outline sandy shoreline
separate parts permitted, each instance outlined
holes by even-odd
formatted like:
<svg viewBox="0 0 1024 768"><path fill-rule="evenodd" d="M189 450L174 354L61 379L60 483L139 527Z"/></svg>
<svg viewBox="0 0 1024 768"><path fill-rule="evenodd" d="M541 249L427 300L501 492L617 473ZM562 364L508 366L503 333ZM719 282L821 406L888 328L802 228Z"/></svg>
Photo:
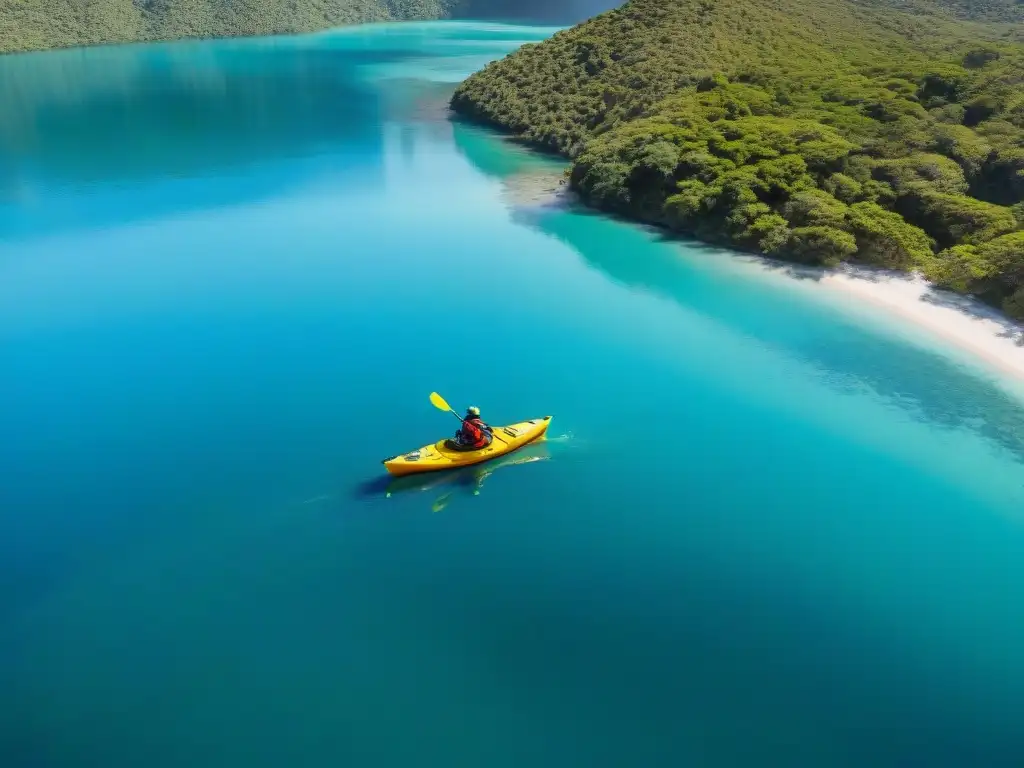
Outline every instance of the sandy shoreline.
<svg viewBox="0 0 1024 768"><path fill-rule="evenodd" d="M996 310L972 298L940 290L917 275L846 265L832 269L808 267L710 248L708 253L716 267L758 279L770 279L819 298L844 299L838 302L844 309L861 315L870 314L873 320L883 320L886 315L903 320L898 326L886 325L889 330L900 331L917 341L932 341L931 348L947 353L958 352L958 362L975 364L998 376L1004 384L1011 378L1014 391L1024 397L1024 324L1015 322ZM562 174L542 171L520 174L504 181L506 199L513 207L566 204Z"/></svg>
<svg viewBox="0 0 1024 768"><path fill-rule="evenodd" d="M942 338L979 357L1003 371L1024 380L1024 328L975 301L936 290L921 278L890 277L874 280L838 272L826 276L822 282L826 288L848 292L928 329Z"/></svg>
<svg viewBox="0 0 1024 768"><path fill-rule="evenodd" d="M849 266L828 270L786 265L758 258L732 255L731 260L746 270L757 271L795 285L804 284L820 295L826 291L849 299L845 304L848 309L874 310L877 319L879 310L903 320L937 341L942 341L993 370L1024 383L1024 327L991 308L973 299L937 289L919 276Z"/></svg>

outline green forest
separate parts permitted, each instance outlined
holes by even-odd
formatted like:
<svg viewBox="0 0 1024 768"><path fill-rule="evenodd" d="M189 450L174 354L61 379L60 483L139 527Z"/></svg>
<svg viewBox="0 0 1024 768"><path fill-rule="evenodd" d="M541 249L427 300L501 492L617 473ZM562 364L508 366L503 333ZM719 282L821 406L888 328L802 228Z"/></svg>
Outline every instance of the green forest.
<svg viewBox="0 0 1024 768"><path fill-rule="evenodd" d="M458 87L451 104L460 115L508 130L530 144L572 158L570 185L589 205L708 241L800 263L834 265L845 261L920 272L942 287L976 296L1024 319L1024 5L1014 0L929 2L925 0L632 0L621 7L493 63Z"/></svg>
<svg viewBox="0 0 1024 768"><path fill-rule="evenodd" d="M159 40L192 37L224 37L298 33L355 23L394 20L437 19L449 14L456 0L11 0L0 0L0 53L116 42Z"/></svg>
<svg viewBox="0 0 1024 768"><path fill-rule="evenodd" d="M493 19L559 25L572 23L619 4L616 0L0 0L0 53L111 43L189 38L211 38L300 33L357 23L448 18Z"/></svg>

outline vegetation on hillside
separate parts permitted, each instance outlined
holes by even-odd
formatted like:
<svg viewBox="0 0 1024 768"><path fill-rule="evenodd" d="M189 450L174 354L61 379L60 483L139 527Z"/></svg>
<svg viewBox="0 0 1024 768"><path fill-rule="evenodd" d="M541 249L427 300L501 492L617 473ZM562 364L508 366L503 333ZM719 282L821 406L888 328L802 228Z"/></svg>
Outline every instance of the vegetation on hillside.
<svg viewBox="0 0 1024 768"><path fill-rule="evenodd" d="M0 0L0 53L105 43L199 37L224 37L297 33L362 22L443 18L449 13L457 0L276 0L87 0Z"/></svg>
<svg viewBox="0 0 1024 768"><path fill-rule="evenodd" d="M534 144L572 157L571 185L592 205L697 237L800 262L831 265L848 260L900 269L919 269L942 286L981 297L1024 319L1024 26L963 21L965 14L1001 21L1024 21L1024 6L1011 0L874 2L845 0L633 0L541 44L527 46L465 81L452 99L453 108L466 116L508 129Z"/></svg>
<svg viewBox="0 0 1024 768"><path fill-rule="evenodd" d="M618 4L619 0L0 0L0 53L122 42L194 38L210 38L300 33L364 22L441 19L447 17L518 20L540 23L571 23Z"/></svg>

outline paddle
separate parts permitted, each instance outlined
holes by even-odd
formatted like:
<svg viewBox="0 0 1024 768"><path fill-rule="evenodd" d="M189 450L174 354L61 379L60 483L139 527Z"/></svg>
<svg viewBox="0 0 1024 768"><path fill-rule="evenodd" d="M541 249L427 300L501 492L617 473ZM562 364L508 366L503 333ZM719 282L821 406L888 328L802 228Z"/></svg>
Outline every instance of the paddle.
<svg viewBox="0 0 1024 768"><path fill-rule="evenodd" d="M465 419L458 414L455 410L451 408L447 401L436 392L432 392L430 395L430 401L434 406L440 410L450 412L459 420L464 423ZM501 442L507 445L507 442L498 436L492 428L491 432L492 436Z"/></svg>

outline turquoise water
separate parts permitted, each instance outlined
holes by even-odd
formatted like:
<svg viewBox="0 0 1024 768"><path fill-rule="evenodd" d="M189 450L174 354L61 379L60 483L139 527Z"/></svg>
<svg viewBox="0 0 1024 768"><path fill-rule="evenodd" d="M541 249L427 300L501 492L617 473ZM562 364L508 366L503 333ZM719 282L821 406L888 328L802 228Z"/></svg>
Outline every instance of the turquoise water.
<svg viewBox="0 0 1024 768"><path fill-rule="evenodd" d="M480 130L449 121L443 106L454 83L492 58L553 31L467 23L355 29L297 38L107 48L0 58L0 464L0 764L14 768L82 766L738 766L1019 766L1024 752L1024 409L985 375L796 293L720 270L722 256L551 201L560 167ZM451 433L456 424L427 403L432 389L498 423L553 413L552 440L493 470L389 485L379 459Z"/></svg>

